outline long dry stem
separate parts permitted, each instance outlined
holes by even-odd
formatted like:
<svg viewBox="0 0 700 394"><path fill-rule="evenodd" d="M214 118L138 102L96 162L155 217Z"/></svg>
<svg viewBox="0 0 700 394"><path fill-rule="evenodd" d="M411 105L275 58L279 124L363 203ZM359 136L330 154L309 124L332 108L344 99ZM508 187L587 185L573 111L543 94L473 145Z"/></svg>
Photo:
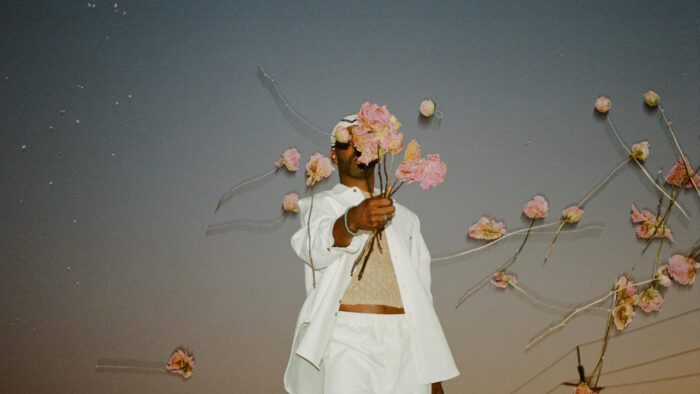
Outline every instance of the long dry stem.
<svg viewBox="0 0 700 394"><path fill-rule="evenodd" d="M577 204L578 207L582 207L588 199L614 175L619 169L632 158L628 157L618 164L614 169L610 171L608 175L595 187Z"/></svg>
<svg viewBox="0 0 700 394"><path fill-rule="evenodd" d="M666 116L664 108L659 104L658 106L664 120L678 150L683 161L686 172L686 176L688 176L689 180L694 187L699 197L700 197L700 190L698 186L693 178L690 173L689 166L689 161L683 152L672 128L671 123Z"/></svg>
<svg viewBox="0 0 700 394"><path fill-rule="evenodd" d="M599 359L592 373L587 382L589 385L589 387L594 375L595 377L595 382L592 387L597 387L605 355L610 338L610 334L614 320L614 317L611 311L609 315L604 338ZM611 304L610 310L612 311L614 306L616 297L613 297Z"/></svg>
<svg viewBox="0 0 700 394"><path fill-rule="evenodd" d="M249 179L245 180L234 186L220 198L215 209L215 213L219 210L221 206L231 199L236 190L240 189L242 187L262 179L272 174L280 168L276 167L269 171L259 176Z"/></svg>

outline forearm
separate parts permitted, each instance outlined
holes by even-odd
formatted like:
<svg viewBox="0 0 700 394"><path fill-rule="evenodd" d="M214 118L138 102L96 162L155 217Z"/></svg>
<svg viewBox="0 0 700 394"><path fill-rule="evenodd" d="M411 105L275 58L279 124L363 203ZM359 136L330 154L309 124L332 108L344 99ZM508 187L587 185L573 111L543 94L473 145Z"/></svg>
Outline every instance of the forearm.
<svg viewBox="0 0 700 394"><path fill-rule="evenodd" d="M333 228L334 247L345 247L349 245L352 241L353 235L348 232L348 228L351 231L355 232L359 231L357 230L350 221L347 229L345 223L346 219L345 215L338 218L335 222Z"/></svg>

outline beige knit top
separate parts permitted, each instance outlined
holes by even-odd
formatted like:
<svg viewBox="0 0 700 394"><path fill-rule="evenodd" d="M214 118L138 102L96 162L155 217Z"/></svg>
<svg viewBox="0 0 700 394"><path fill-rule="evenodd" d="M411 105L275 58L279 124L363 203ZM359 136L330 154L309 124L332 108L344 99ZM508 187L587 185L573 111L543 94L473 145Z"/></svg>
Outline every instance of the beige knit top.
<svg viewBox="0 0 700 394"><path fill-rule="evenodd" d="M360 262L356 268L350 283L347 288L341 301L342 304L385 305L399 308L403 307L402 301L385 234L382 235L378 246L375 242L374 248L368 260L361 280L358 280L358 276L362 262Z"/></svg>

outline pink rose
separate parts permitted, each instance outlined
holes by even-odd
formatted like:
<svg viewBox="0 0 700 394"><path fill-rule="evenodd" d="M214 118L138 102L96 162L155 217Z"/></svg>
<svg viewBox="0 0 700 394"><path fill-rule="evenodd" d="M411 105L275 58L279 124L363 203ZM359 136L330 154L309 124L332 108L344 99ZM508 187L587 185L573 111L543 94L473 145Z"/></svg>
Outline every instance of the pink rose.
<svg viewBox="0 0 700 394"><path fill-rule="evenodd" d="M689 257L685 257L679 254L675 254L669 260L668 271L672 278L682 285L693 285L695 278L696 270L700 265L693 259Z"/></svg>
<svg viewBox="0 0 700 394"><path fill-rule="evenodd" d="M650 146L648 141L642 141L632 146L631 152L630 156L636 159L641 162L645 161L649 154L649 146Z"/></svg>
<svg viewBox="0 0 700 394"><path fill-rule="evenodd" d="M575 223L579 222L584 212L582 209L575 205L571 205L562 212L563 216L563 220L568 223Z"/></svg>
<svg viewBox="0 0 700 394"><path fill-rule="evenodd" d="M652 311L659 311L663 304L664 300L660 292L653 287L650 287L644 292L639 300L638 304L644 312L648 313Z"/></svg>
<svg viewBox="0 0 700 394"><path fill-rule="evenodd" d="M469 228L468 235L471 238L483 240L495 240L505 235L506 229L503 222L497 222L494 220L483 216Z"/></svg>
<svg viewBox="0 0 700 394"><path fill-rule="evenodd" d="M316 152L311 157L309 161L306 165L307 176L306 185L308 186L312 186L316 183L328 177L334 170L331 160L327 157L320 153Z"/></svg>
<svg viewBox="0 0 700 394"><path fill-rule="evenodd" d="M650 90L645 93L644 94L644 100L647 106L653 107L657 106L660 102L660 98L659 94L652 90Z"/></svg>
<svg viewBox="0 0 700 394"><path fill-rule="evenodd" d="M430 117L434 115L436 109L436 105L434 101L431 99L425 99L420 103L419 110L420 114L425 117Z"/></svg>
<svg viewBox="0 0 700 394"><path fill-rule="evenodd" d="M298 207L299 195L296 193L287 193L283 198L283 203L282 201L283 208L285 212L299 212L299 205Z"/></svg>
<svg viewBox="0 0 700 394"><path fill-rule="evenodd" d="M597 98L594 105L595 108L599 113L604 114L608 112L610 110L611 106L611 100L604 96L600 96L602 97Z"/></svg>
<svg viewBox="0 0 700 394"><path fill-rule="evenodd" d="M282 157L277 160L275 164L278 169L283 165L287 168L288 171L293 172L297 171L299 163L299 160L301 156L300 152L295 148L289 148L283 152Z"/></svg>
<svg viewBox="0 0 700 394"><path fill-rule="evenodd" d="M523 212L528 218L533 219L538 219L547 217L549 206L547 200L542 196L538 195L526 203Z"/></svg>
<svg viewBox="0 0 700 394"><path fill-rule="evenodd" d="M420 186L425 190L439 185L443 183L447 170L446 164L440 160L439 154L428 154L424 163L424 167Z"/></svg>
<svg viewBox="0 0 700 394"><path fill-rule="evenodd" d="M693 171L692 167L688 161L687 165L688 171L686 174L686 166L681 157L680 156L678 161L671 169L665 179L666 182L679 187L685 184L685 188L689 188L694 187L688 176L688 173L691 175L696 185L700 186L700 176Z"/></svg>

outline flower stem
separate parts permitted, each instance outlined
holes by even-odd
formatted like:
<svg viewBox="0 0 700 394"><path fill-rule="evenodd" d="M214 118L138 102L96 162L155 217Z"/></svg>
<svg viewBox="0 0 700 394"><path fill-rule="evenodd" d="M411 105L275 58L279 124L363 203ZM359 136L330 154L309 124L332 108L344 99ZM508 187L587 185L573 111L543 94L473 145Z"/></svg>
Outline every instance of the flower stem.
<svg viewBox="0 0 700 394"><path fill-rule="evenodd" d="M215 214L219 210L221 206L231 199L236 190L237 190L244 186L262 179L272 174L280 168L276 167L269 171L259 176L249 179L245 180L234 186L226 193L219 200L215 209Z"/></svg>
<svg viewBox="0 0 700 394"><path fill-rule="evenodd" d="M601 187L616 173L619 169L632 158L628 157L621 162L611 171L609 173L598 185L581 200L577 205L579 208L584 205L587 200Z"/></svg>
<svg viewBox="0 0 700 394"><path fill-rule="evenodd" d="M597 387L601 371L602 373L602 366L607 348L609 342L610 334L614 320L614 315L610 311L604 338L599 359L587 382L589 385L589 387L594 375L596 378L593 387ZM610 308L612 312L616 297L613 297Z"/></svg>
<svg viewBox="0 0 700 394"><path fill-rule="evenodd" d="M566 223L565 220L561 220L561 222L557 230L551 243L544 259L543 265L545 263L546 263L552 251L559 234L561 231L565 223Z"/></svg>
<svg viewBox="0 0 700 394"><path fill-rule="evenodd" d="M687 158L683 152L679 144L675 134L672 128L671 123L665 115L665 111L660 103L658 106L664 120L678 150L683 161L687 176L688 176L689 180L694 187L699 197L700 195L700 190L698 186L693 178L690 173L689 166L689 162Z"/></svg>

